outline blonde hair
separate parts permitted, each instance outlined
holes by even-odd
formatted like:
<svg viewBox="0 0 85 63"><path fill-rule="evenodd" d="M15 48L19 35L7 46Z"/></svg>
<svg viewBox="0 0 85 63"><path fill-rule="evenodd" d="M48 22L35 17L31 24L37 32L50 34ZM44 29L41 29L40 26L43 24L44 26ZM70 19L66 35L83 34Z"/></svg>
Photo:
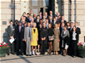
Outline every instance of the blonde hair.
<svg viewBox="0 0 85 63"><path fill-rule="evenodd" d="M36 23L33 23L33 27L35 25L36 28Z"/></svg>

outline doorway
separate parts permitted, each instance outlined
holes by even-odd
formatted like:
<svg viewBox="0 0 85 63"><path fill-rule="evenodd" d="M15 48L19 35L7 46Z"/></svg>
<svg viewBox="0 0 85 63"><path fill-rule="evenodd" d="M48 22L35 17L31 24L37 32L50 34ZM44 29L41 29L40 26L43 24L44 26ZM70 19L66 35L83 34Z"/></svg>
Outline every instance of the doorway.
<svg viewBox="0 0 85 63"><path fill-rule="evenodd" d="M41 11L43 16L43 8L40 8L40 13Z"/></svg>

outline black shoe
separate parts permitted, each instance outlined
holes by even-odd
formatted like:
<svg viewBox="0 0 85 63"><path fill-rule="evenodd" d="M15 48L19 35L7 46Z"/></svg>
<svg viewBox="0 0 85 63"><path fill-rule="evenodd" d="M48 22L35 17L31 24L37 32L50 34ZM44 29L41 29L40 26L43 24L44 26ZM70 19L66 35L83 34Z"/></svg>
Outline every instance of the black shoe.
<svg viewBox="0 0 85 63"><path fill-rule="evenodd" d="M23 55L23 53L22 53L19 55Z"/></svg>
<svg viewBox="0 0 85 63"><path fill-rule="evenodd" d="M7 55L10 55L10 53L7 53Z"/></svg>
<svg viewBox="0 0 85 63"><path fill-rule="evenodd" d="M13 53L11 54L15 55L15 53Z"/></svg>
<svg viewBox="0 0 85 63"><path fill-rule="evenodd" d="M32 56L30 53L29 56Z"/></svg>
<svg viewBox="0 0 85 63"><path fill-rule="evenodd" d="M27 53L26 56L29 56Z"/></svg>
<svg viewBox="0 0 85 63"><path fill-rule="evenodd" d="M15 55L19 56L19 54L17 54Z"/></svg>
<svg viewBox="0 0 85 63"><path fill-rule="evenodd" d="M20 53L16 53L17 57L19 54Z"/></svg>

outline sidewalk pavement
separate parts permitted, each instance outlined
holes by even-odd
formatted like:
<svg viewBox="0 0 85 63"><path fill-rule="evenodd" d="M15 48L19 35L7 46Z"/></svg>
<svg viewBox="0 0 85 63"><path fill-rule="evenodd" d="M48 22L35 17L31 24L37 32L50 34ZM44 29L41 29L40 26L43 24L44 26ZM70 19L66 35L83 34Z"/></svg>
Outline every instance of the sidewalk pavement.
<svg viewBox="0 0 85 63"><path fill-rule="evenodd" d="M42 55L32 56L28 56L22 55L24 56L18 55L20 56L14 55L10 55L5 57L0 58L0 63L85 63L85 58L82 58L78 57L74 58L70 56L66 55L68 56L56 55Z"/></svg>

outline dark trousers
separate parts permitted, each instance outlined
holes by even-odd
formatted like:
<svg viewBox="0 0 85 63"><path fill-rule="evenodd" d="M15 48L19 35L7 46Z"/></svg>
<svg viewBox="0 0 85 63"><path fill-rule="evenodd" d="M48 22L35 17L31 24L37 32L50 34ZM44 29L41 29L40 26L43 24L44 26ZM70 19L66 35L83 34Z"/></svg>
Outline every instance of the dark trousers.
<svg viewBox="0 0 85 63"><path fill-rule="evenodd" d="M14 54L14 41L11 45L10 41L8 44L9 45L9 49L7 53L10 54L10 53Z"/></svg>
<svg viewBox="0 0 85 63"><path fill-rule="evenodd" d="M41 54L44 54L46 51L47 44L44 44L44 41L42 41L42 50Z"/></svg>
<svg viewBox="0 0 85 63"><path fill-rule="evenodd" d="M19 33L19 37L17 38L16 39L16 43L17 41L16 46L16 53L18 54L22 54L23 52L23 42L21 37L21 33ZM18 51L21 50L20 52Z"/></svg>
<svg viewBox="0 0 85 63"><path fill-rule="evenodd" d="M20 40L17 40L16 47L16 53L18 54L22 54L23 52L23 43L22 39L18 39ZM19 52L19 50L20 50L20 51Z"/></svg>
<svg viewBox="0 0 85 63"><path fill-rule="evenodd" d="M68 54L71 55L72 55L72 40L70 40L68 51Z"/></svg>
<svg viewBox="0 0 85 63"><path fill-rule="evenodd" d="M75 56L76 56L77 46L77 41L76 40L72 40L72 55Z"/></svg>
<svg viewBox="0 0 85 63"><path fill-rule="evenodd" d="M23 41L23 53L26 54L26 42Z"/></svg>

